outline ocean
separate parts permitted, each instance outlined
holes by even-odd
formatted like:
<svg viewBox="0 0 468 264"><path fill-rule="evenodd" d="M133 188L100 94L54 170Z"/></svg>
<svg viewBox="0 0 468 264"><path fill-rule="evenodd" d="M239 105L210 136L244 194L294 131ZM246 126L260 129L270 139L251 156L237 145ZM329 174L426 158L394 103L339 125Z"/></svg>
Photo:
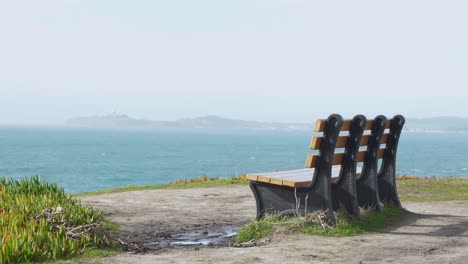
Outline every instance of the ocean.
<svg viewBox="0 0 468 264"><path fill-rule="evenodd" d="M172 131L128 131L64 128L14 127L0 127L0 176L19 178L26 176L38 175L50 182L56 182L70 194L128 185L140 185L171 182L180 179L186 179L203 176L216 177L227 177L246 173L288 169L304 168L306 154L313 153L308 148L313 132L267 132L186 130ZM439 177L454 176L468 177L468 134L438 133L412 133L402 132L397 157L397 175L435 176Z"/></svg>

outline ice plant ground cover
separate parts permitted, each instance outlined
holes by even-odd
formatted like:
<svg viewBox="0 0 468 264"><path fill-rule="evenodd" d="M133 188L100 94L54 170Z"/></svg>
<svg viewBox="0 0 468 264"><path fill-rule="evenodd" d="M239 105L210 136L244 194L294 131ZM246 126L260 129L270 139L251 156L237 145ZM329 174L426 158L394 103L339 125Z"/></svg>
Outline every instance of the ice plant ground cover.
<svg viewBox="0 0 468 264"><path fill-rule="evenodd" d="M107 236L103 226L104 220L101 212L89 206L82 205L79 200L72 198L56 185L44 182L38 177L16 179L0 178L0 263L13 263L52 260L78 255L84 252L107 244Z"/></svg>

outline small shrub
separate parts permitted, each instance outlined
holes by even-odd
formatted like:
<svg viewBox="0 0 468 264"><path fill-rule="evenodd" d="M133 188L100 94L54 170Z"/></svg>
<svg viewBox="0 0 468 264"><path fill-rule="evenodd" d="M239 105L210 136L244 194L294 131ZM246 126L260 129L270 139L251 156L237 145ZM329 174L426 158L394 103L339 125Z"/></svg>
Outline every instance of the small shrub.
<svg viewBox="0 0 468 264"><path fill-rule="evenodd" d="M277 214L272 215L268 215L264 217L259 220L252 221L243 226L240 230L237 236L236 241L239 243L243 243L248 242L252 240L257 240L261 238L265 237L273 232L275 226L284 226L286 222L289 218L287 217L282 217Z"/></svg>

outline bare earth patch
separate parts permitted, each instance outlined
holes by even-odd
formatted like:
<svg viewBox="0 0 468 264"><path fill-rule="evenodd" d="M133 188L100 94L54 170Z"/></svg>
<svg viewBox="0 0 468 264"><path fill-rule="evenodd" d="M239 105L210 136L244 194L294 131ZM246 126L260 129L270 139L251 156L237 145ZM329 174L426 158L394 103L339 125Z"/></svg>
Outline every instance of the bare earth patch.
<svg viewBox="0 0 468 264"><path fill-rule="evenodd" d="M137 191L82 197L82 202L100 208L112 220L121 226L121 236L125 239L145 245L150 250L145 254L126 253L91 261L95 263L317 263L389 263L468 263L468 200L437 202L404 202L404 207L411 212L400 221L376 233L345 238L322 237L298 234L275 237L266 245L246 248L230 247L227 232L255 218L255 202L248 185L202 188ZM209 237L213 234L227 235L221 244L216 246L194 246L170 245L166 242L191 234Z"/></svg>

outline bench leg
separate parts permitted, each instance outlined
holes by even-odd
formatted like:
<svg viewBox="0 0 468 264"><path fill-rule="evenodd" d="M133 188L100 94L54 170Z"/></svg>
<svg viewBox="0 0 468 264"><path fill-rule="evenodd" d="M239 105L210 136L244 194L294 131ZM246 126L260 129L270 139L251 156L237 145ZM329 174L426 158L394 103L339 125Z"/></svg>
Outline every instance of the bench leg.
<svg viewBox="0 0 468 264"><path fill-rule="evenodd" d="M339 182L332 184L333 210L345 209L348 214L348 216L351 220L355 220L359 221L361 218L360 209L357 197L356 174L349 171L340 179Z"/></svg>
<svg viewBox="0 0 468 264"><path fill-rule="evenodd" d="M379 197L378 178L377 180L378 173L377 169L378 163L378 153L380 146L380 142L385 130L387 120L385 116L380 115L375 117L371 131L371 136L369 140L361 175L357 180L357 193L359 205L364 208L369 209L373 209L376 211L383 212Z"/></svg>
<svg viewBox="0 0 468 264"><path fill-rule="evenodd" d="M374 168L365 173L363 173L361 177L357 180L357 188L358 200L359 206L368 209L372 209L379 212L383 212L383 209L380 203L379 194L379 189L377 179L377 175L376 168Z"/></svg>
<svg viewBox="0 0 468 264"><path fill-rule="evenodd" d="M253 192L257 206L257 219L261 218L266 214L278 213L289 214L292 212L299 211L302 215L305 211L312 212L319 210L323 210L327 212L330 221L333 226L336 222L333 212L330 190L328 193L321 188L320 184L315 184L310 191L306 188L294 188L251 181L250 183L250 187ZM296 208L296 205L299 200L299 208ZM307 209L305 206L307 203Z"/></svg>
<svg viewBox="0 0 468 264"><path fill-rule="evenodd" d="M386 206L391 205L399 207L402 207L397 191L395 171L395 166L387 166L389 167L384 167L378 178L378 185L380 201Z"/></svg>

